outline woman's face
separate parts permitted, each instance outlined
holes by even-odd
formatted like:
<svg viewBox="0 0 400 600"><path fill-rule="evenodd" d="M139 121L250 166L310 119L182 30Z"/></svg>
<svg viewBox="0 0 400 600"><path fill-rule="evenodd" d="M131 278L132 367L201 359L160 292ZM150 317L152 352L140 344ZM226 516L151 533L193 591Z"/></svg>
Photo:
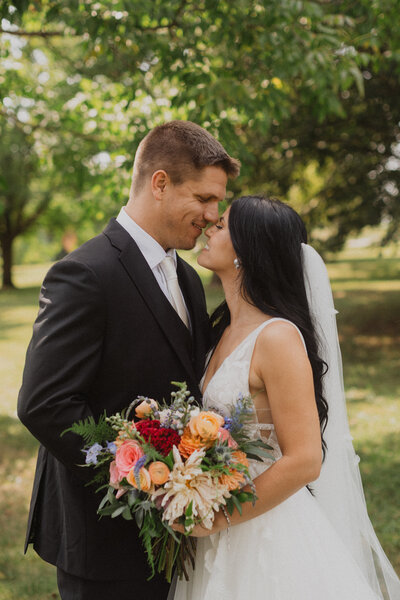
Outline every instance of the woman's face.
<svg viewBox="0 0 400 600"><path fill-rule="evenodd" d="M228 208L219 219L217 223L209 228L205 233L208 239L206 246L201 252L198 258L198 264L215 272L220 275L225 272L236 270L233 262L236 256L231 240L229 231L228 222L230 208Z"/></svg>

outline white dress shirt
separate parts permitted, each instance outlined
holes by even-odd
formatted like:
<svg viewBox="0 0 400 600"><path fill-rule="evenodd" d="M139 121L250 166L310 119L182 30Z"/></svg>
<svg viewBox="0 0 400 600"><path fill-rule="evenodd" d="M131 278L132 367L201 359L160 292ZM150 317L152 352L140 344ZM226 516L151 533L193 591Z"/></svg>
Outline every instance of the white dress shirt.
<svg viewBox="0 0 400 600"><path fill-rule="evenodd" d="M116 220L130 235L136 243L153 273L161 289L173 306L164 273L159 263L168 255L172 257L176 268L177 264L176 249L170 249L166 252L158 242L135 222L127 213L124 207L122 207ZM188 316L189 324L190 318L182 292L181 293L182 297Z"/></svg>

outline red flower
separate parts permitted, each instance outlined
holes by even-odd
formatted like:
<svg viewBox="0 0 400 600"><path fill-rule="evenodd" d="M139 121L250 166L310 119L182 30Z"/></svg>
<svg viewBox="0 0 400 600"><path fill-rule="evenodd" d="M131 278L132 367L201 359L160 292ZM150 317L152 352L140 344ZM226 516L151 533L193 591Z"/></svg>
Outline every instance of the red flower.
<svg viewBox="0 0 400 600"><path fill-rule="evenodd" d="M150 442L155 448L159 452L164 456L168 455L174 445L178 447L181 437L173 428L168 428L160 427L160 420L145 419L135 424L138 432L144 438L146 442Z"/></svg>

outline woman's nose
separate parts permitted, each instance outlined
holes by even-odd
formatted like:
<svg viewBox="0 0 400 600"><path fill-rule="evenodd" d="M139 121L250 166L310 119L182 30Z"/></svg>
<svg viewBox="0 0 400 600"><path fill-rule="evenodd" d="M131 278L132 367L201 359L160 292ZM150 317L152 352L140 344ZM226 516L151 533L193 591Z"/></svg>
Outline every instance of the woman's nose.
<svg viewBox="0 0 400 600"><path fill-rule="evenodd" d="M209 238L211 237L215 229L215 225L212 225L205 230L205 235Z"/></svg>

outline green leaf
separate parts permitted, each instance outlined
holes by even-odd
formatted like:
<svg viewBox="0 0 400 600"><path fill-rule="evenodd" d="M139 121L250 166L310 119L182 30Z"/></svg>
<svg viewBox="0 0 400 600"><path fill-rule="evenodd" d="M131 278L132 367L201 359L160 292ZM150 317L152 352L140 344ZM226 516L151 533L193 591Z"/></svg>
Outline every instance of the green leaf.
<svg viewBox="0 0 400 600"><path fill-rule="evenodd" d="M365 93L364 81L363 76L359 68L355 66L354 66L349 69L349 70L352 74L354 77L357 87L359 93L361 97L364 97Z"/></svg>
<svg viewBox="0 0 400 600"><path fill-rule="evenodd" d="M240 502L236 496L234 495L232 495L232 500L240 515L242 515L242 507Z"/></svg>
<svg viewBox="0 0 400 600"><path fill-rule="evenodd" d="M262 458L259 455L253 454L250 452L246 451L246 454L247 458L261 462L262 462Z"/></svg>
<svg viewBox="0 0 400 600"><path fill-rule="evenodd" d="M249 492L241 492L236 495L236 496L240 503L245 503L243 502L251 501L253 498L254 494Z"/></svg>
<svg viewBox="0 0 400 600"><path fill-rule="evenodd" d="M137 490L130 490L127 495L127 498L128 506L131 507L134 505L138 498L139 494Z"/></svg>
<svg viewBox="0 0 400 600"><path fill-rule="evenodd" d="M96 443L102 443L115 439L115 432L106 420L106 413L104 412L99 418L97 423L92 415L75 423L69 428L65 430L61 433L61 437L64 436L68 431L82 437L85 443L85 445L90 446Z"/></svg>
<svg viewBox="0 0 400 600"><path fill-rule="evenodd" d="M122 514L126 507L125 505L121 506L120 506L116 509L114 511L111 515L111 518L116 518L118 516Z"/></svg>
<svg viewBox="0 0 400 600"><path fill-rule="evenodd" d="M180 543L181 540L178 533L172 529L166 521L164 521L163 524L164 527L175 540L176 542Z"/></svg>
<svg viewBox="0 0 400 600"><path fill-rule="evenodd" d="M232 495L231 497L230 496L226 501L226 503L227 509L230 515L232 515L234 510L235 505L233 499Z"/></svg>
<svg viewBox="0 0 400 600"><path fill-rule="evenodd" d="M172 449L166 457L163 457L163 461L168 467L171 471L173 469L174 463L174 461L173 454Z"/></svg>
<svg viewBox="0 0 400 600"><path fill-rule="evenodd" d="M104 507L107 502L109 502L109 496L108 491L107 493L103 498L99 505L98 510L99 511Z"/></svg>
<svg viewBox="0 0 400 600"><path fill-rule="evenodd" d="M144 518L144 510L141 508L139 508L135 513L135 517L136 523L139 529L141 529L143 524Z"/></svg>
<svg viewBox="0 0 400 600"><path fill-rule="evenodd" d="M185 511L185 516L187 517L191 517L193 513L193 501L191 501L187 507Z"/></svg>
<svg viewBox="0 0 400 600"><path fill-rule="evenodd" d="M126 505L124 508L123 512L122 510L122 517L126 520L132 520L133 518L129 505Z"/></svg>

